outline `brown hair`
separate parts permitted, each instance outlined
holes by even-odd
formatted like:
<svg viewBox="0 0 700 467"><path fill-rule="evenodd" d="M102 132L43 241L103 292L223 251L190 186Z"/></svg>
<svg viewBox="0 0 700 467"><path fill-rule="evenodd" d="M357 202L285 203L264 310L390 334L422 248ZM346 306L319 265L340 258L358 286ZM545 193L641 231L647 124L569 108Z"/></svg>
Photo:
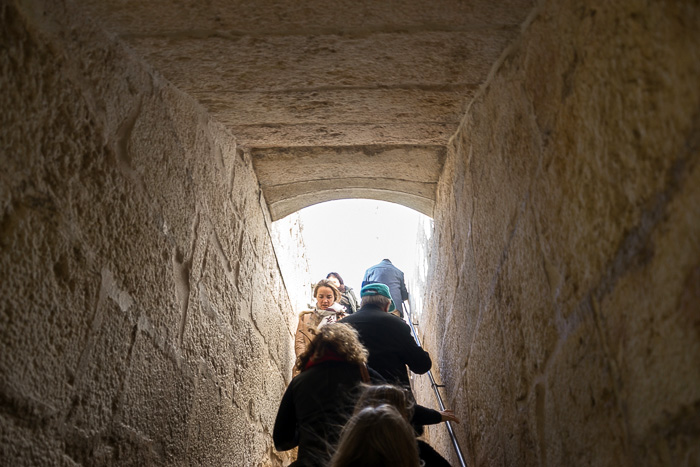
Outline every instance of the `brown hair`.
<svg viewBox="0 0 700 467"><path fill-rule="evenodd" d="M329 279L323 279L316 283L313 290L313 297L316 298L317 294L319 288L323 287L327 287L331 289L334 295L334 301L339 302L341 298L341 294L339 290Z"/></svg>
<svg viewBox="0 0 700 467"><path fill-rule="evenodd" d="M329 272L326 277L326 279L330 279L331 277L335 277L338 281L340 285L339 285L338 289L342 292L346 291L345 290L345 287L344 282L341 276L336 272Z"/></svg>
<svg viewBox="0 0 700 467"><path fill-rule="evenodd" d="M357 331L349 325L342 323L332 323L324 326L320 329L307 347L305 351L298 356L295 367L299 371L303 371L309 360L322 358L325 354L327 350L331 350L350 363L365 364L367 360L368 353L364 346L360 343Z"/></svg>
<svg viewBox="0 0 700 467"><path fill-rule="evenodd" d="M383 404L376 407L367 407L354 414L348 421L342 431L337 449L330 462L330 467L378 467L382 466L409 467L418 467L420 463L417 445L412 427L392 405Z"/></svg>
<svg viewBox="0 0 700 467"><path fill-rule="evenodd" d="M367 407L375 407L384 404L389 404L396 408L406 421L410 422L413 416L414 403L407 393L407 390L399 386L388 384L380 384L378 385L363 385L363 389L357 401L355 408L355 413Z"/></svg>

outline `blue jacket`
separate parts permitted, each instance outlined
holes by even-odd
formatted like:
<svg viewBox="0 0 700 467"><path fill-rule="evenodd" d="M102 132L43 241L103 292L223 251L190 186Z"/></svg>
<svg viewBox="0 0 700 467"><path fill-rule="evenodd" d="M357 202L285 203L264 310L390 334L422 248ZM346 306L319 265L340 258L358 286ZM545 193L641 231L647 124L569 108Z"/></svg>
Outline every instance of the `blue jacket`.
<svg viewBox="0 0 700 467"><path fill-rule="evenodd" d="M402 317L404 316L403 300L408 299L408 292L404 280L404 273L392 264L390 260L384 259L378 264L367 269L363 279L362 286L372 283L382 283L388 286L393 301L396 308Z"/></svg>

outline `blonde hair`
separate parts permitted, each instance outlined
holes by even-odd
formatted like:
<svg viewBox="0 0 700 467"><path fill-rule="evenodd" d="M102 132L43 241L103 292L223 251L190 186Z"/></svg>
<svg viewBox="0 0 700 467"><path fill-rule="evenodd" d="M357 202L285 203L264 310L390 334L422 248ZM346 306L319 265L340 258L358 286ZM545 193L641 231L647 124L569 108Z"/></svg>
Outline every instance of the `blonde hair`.
<svg viewBox="0 0 700 467"><path fill-rule="evenodd" d="M393 405L408 423L412 420L414 407L414 403L408 394L406 389L399 386L388 384L380 384L378 385L363 385L363 389L357 401L355 408L355 413L367 407L374 407L385 404Z"/></svg>
<svg viewBox="0 0 700 467"><path fill-rule="evenodd" d="M376 407L367 407L354 414L348 421L342 431L337 449L330 462L329 467L382 467L386 466L405 467L420 467L420 462L418 450L413 429L396 408L388 404L383 404Z"/></svg>
<svg viewBox="0 0 700 467"><path fill-rule="evenodd" d="M315 298L317 297L318 289L322 287L327 287L331 289L333 293L334 297L334 302L339 302L342 296L341 293L334 283L327 279L323 279L316 283L313 289L313 297Z"/></svg>
<svg viewBox="0 0 700 467"><path fill-rule="evenodd" d="M329 349L331 350L350 363L364 364L367 362L368 352L359 340L357 331L349 325L342 323L333 323L324 326L320 329L305 350L297 359L295 367L298 371L302 371L311 359L319 359L323 357Z"/></svg>

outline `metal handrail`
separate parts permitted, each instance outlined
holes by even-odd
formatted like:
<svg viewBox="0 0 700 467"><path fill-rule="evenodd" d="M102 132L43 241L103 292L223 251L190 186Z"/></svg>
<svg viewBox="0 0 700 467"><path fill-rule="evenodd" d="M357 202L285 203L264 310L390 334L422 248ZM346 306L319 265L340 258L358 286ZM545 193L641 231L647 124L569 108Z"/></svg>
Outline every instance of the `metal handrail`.
<svg viewBox="0 0 700 467"><path fill-rule="evenodd" d="M445 420L445 424L453 446L455 450L461 467L467 467L466 463L450 422ZM444 385L438 385L435 381L431 371L429 370L427 374L429 378L431 386L435 394L441 411L445 411L446 409L441 396L437 387L444 387ZM409 306L407 312L408 323L411 329L414 338L418 346L422 346L420 340L414 326L411 307ZM408 302L404 302L404 304L408 304Z"/></svg>

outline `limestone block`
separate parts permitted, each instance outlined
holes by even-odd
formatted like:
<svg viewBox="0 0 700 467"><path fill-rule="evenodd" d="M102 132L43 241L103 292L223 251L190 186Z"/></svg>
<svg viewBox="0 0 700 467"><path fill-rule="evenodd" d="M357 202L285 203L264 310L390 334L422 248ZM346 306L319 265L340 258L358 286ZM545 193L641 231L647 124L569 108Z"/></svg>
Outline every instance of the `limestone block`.
<svg viewBox="0 0 700 467"><path fill-rule="evenodd" d="M503 251L506 247L530 195L530 183L539 170L540 150L539 141L527 101L517 95L517 83L507 78L499 78L485 95L474 104L473 111L482 117L467 119L464 131L471 135L470 142L459 156L467 159L465 168L471 178L471 191L476 194L473 200L473 217L471 221L478 276L483 295L490 294L494 277L501 265Z"/></svg>
<svg viewBox="0 0 700 467"><path fill-rule="evenodd" d="M16 418L0 414L0 458L4 463L21 466L40 465L50 464L51 465L71 467L80 465L66 454L60 442L56 439L54 430L50 428L46 429L40 429L41 423L37 424L36 421L27 420L23 423L17 423Z"/></svg>
<svg viewBox="0 0 700 467"><path fill-rule="evenodd" d="M504 464L506 457L503 435L500 430L494 430L490 428L501 424L504 416L508 373L507 364L503 350L504 342L498 314L494 308L486 308L478 323L471 346L468 365L466 369L466 381L464 386L467 394L469 417L464 421L469 423L472 437L468 446L471 460L470 465L483 465Z"/></svg>
<svg viewBox="0 0 700 467"><path fill-rule="evenodd" d="M117 415L119 422L132 431L164 462L174 462L185 454L186 441L188 437L187 423L196 387L195 375L182 374L181 364L169 350L158 348L147 334L141 332L137 334L132 353L132 361L117 409ZM162 433L170 433L167 437Z"/></svg>
<svg viewBox="0 0 700 467"><path fill-rule="evenodd" d="M105 297L99 304L92 322L91 330L71 379L70 388L70 407L67 413L66 422L71 428L71 444L74 451L73 457L86 462L90 459L84 456L92 449L116 449L108 440L95 441L110 431L117 406L127 375L130 362L130 354L135 339L136 328L115 301Z"/></svg>
<svg viewBox="0 0 700 467"><path fill-rule="evenodd" d="M187 428L189 433L197 435L188 437L191 441L183 464L192 465L226 465L230 466L241 465L254 462L255 457L246 452L248 448L240 449L236 436L238 431L233 428L238 424L247 424L246 420L240 420L240 414L231 403L230 399L223 398L221 392L222 388L217 385L215 381L202 374L197 377L196 387ZM211 449L211 446L220 446L216 449Z"/></svg>
<svg viewBox="0 0 700 467"><path fill-rule="evenodd" d="M386 144L425 143L440 135L443 142L451 135L465 105L505 45L515 37L524 12L533 5L530 1L468 3L448 2L439 7L416 4L391 7L387 1L359 6L353 3L289 8L278 3L225 5L209 4L206 10L186 4L173 9L158 3L151 5L129 2L121 4L86 3L83 10L109 31L127 41L134 52L146 58L167 79L199 101L246 145L298 145L307 140L314 144ZM155 15L152 9L160 7L169 10Z"/></svg>
<svg viewBox="0 0 700 467"><path fill-rule="evenodd" d="M450 298L439 300L438 293L454 281L469 283L454 298L468 297L469 316L458 324L462 331L447 338L442 316L429 316L426 342L442 342L445 349L463 353L463 336L471 336L464 382L444 390L457 407L467 402L468 429L458 428L474 465L490 465L495 459L509 465L619 465L630 463L694 465L697 454L697 335L692 302L696 292L697 244L696 183L698 86L697 34L698 9L689 5L587 4L545 3L521 37L498 64L488 85L477 95L454 138L438 188L430 271L429 302L450 305ZM454 244L472 245L474 260L470 260L466 248ZM454 310L443 315L456 325ZM447 446L444 435L437 435L441 447ZM472 318L480 317L474 334ZM444 361L460 361L456 355Z"/></svg>
<svg viewBox="0 0 700 467"><path fill-rule="evenodd" d="M212 123L201 107L173 88L71 9L73 5L27 2L0 9L3 37L11 45L9 59L3 55L3 103L9 107L2 127L3 163L8 170L0 173L0 220L3 279L0 283L0 344L2 461L22 465L129 464L150 465L182 463L186 458L203 459L212 452L220 453L223 464L239 454L251 464L280 463L284 457L271 457L268 439L272 420L289 369L290 335L287 325L292 310L284 294L258 186L250 159L237 150L234 138L219 124ZM254 284L280 298L266 318L267 309L251 308L252 278L262 270L266 280ZM216 430L189 430L213 413L220 413ZM234 425L245 427L254 419L256 431L241 435ZM197 392L199 375L209 381L209 389ZM271 327L258 332L252 322L252 316L261 317L257 325ZM249 275L241 280L238 275L238 259ZM236 436L252 445L230 442Z"/></svg>
<svg viewBox="0 0 700 467"><path fill-rule="evenodd" d="M225 31L234 34L260 35L273 33L290 35L302 32L317 34L329 31L358 32L377 30L408 30L434 28L453 29L490 26L518 26L521 20L520 10L533 2L527 0L511 0L500 2L473 2L467 3L441 0L428 5L420 0L377 2L371 0L334 2L331 9L325 0L312 0L301 6L272 1L256 1L238 2L233 6L224 0L211 1L206 9L196 2L184 2L177 8L170 8L168 2L152 2L148 6L136 1L130 0L119 2L86 1L82 6L94 16L110 21L110 26L115 26L125 35L143 35L148 33L205 35L209 31Z"/></svg>
<svg viewBox="0 0 700 467"><path fill-rule="evenodd" d="M350 173L357 177L370 178L391 178L397 171L407 180L421 182L436 181L444 158L444 151L437 147L383 147L355 147L350 150L342 148L307 148L302 154L292 150L279 148L266 150L258 149L252 153L256 172L264 185L275 185L297 181L304 181L328 178L330 174L337 174L339 164L344 162L353 164L342 174L346 176ZM284 167L286 175L280 173L280 167Z"/></svg>
<svg viewBox="0 0 700 467"><path fill-rule="evenodd" d="M508 246L505 260L497 280L493 296L494 306L500 316L506 365L507 379L505 393L503 425L507 426L503 440L507 464L534 465L541 461L542 453L538 450L537 425L531 415L536 410L537 384L548 371L549 362L557 348L561 330L559 318L551 296L542 262L542 256L531 210L524 211L517 221L511 242Z"/></svg>
<svg viewBox="0 0 700 467"><path fill-rule="evenodd" d="M498 303L497 307L501 315L506 351L511 367L512 397L514 401L523 400L532 389L533 382L545 372L550 357L555 350L561 331L561 324L543 266L542 255L532 213L529 209L518 219L512 241L508 247L507 256L498 279L493 299Z"/></svg>
<svg viewBox="0 0 700 467"><path fill-rule="evenodd" d="M687 170L676 172L680 176L670 184L666 192L667 203L656 208L663 211L644 248L648 255L646 261L632 264L617 281L610 295L603 297L599 306L603 328L610 350L610 358L615 364L628 419L633 456L638 461L651 458L658 462L684 463L684 459L698 459L698 451L690 456L686 450L692 446L697 433L693 420L697 420L700 382L700 319L697 297L700 260L700 247L697 220L700 215L699 206L700 192L697 137L695 132L687 147L694 148L686 162Z"/></svg>
<svg viewBox="0 0 700 467"><path fill-rule="evenodd" d="M4 216L4 239L9 240L2 248L3 271L8 271L0 287L2 294L0 318L0 367L3 377L3 390L33 404L34 400L44 412L55 413L67 408L67 398L87 336L77 330L90 328L91 320L90 312L99 281L97 277L88 277L85 282L72 280L63 276L62 267L71 268L72 248L53 244L49 238L57 232L42 222L41 216L27 210L16 201L15 206L28 215L29 219L16 212ZM35 268L36 274L27 275L27 268ZM63 303L69 312L57 303ZM15 223L15 227L7 228Z"/></svg>
<svg viewBox="0 0 700 467"><path fill-rule="evenodd" d="M342 124L353 125L370 123L377 124L392 124L397 123L414 124L418 121L452 123L460 118L465 110L465 103L474 94L474 88L467 86L445 86L444 89L429 90L408 88L402 89L367 89L363 88L333 89L322 91L284 91L273 94L262 92L237 92L233 90L198 91L193 93L197 100L222 122L233 128L258 125L273 126L310 124L321 125ZM230 112L231 109L246 109L246 112ZM265 137L256 146L267 144ZM239 130L233 132L240 138Z"/></svg>
<svg viewBox="0 0 700 467"><path fill-rule="evenodd" d="M288 296L294 310L299 311L306 309L312 280L310 277L308 260L303 235L303 225L298 213L278 220L272 223L271 228L272 243L282 272L285 292ZM297 324L295 316L288 324L289 329L294 332Z"/></svg>
<svg viewBox="0 0 700 467"><path fill-rule="evenodd" d="M411 123L377 123L357 124L335 123L312 123L296 125L230 125L231 130L242 145L255 148L281 147L300 152L308 146L315 147L328 146L330 151L336 151L344 146L389 145L445 145L454 132L454 125L449 123L413 122ZM225 123L231 118L226 115L217 115L220 120Z"/></svg>
<svg viewBox="0 0 700 467"><path fill-rule="evenodd" d="M202 92L316 90L350 87L364 88L414 86L434 87L480 83L492 62L504 47L510 37L505 35L496 39L478 31L455 32L449 31L414 31L409 34L397 32L380 32L357 36L324 35L320 36L306 36L216 37L141 36L129 38L130 46L160 70L165 77L186 92ZM199 73L193 74L187 70L196 67Z"/></svg>
<svg viewBox="0 0 700 467"><path fill-rule="evenodd" d="M300 182L289 186L289 192L286 185L265 191L272 191L271 195L279 194L280 198L269 204L272 219L277 220L291 213L312 205L328 201L347 199L372 199L400 204L415 210L427 216L432 215L434 203L431 197L425 197L412 191L411 186L418 192L426 192L432 184L420 184L401 182L389 179L347 179L334 181L321 180L320 182ZM350 187L337 188L338 183L348 183ZM397 187L394 192L391 187Z"/></svg>
<svg viewBox="0 0 700 467"><path fill-rule="evenodd" d="M541 211L548 218L540 224L547 244L558 245L556 254L549 259L553 270L558 270L559 293L575 302L598 280L608 258L614 255L625 232L640 221L640 207L662 188L663 176L672 166L674 149L687 128L689 119L697 109L698 91L689 76L697 76L697 47L687 47L698 39L687 36L691 31L682 26L681 11L659 6L659 12L645 11L641 17L632 5L628 14L618 5L610 8L592 8L580 12L562 11L555 28L571 23L581 23L577 33L559 55L550 55L541 62L551 68L553 80L562 79L560 95L555 88L542 93L542 100L533 100L533 106L548 116L558 95L562 103L556 114L556 124L547 124L542 130L547 142L543 163L543 172L535 190L541 198ZM573 53L581 40L587 43L585 56ZM654 35L638 33L645 22L656 31ZM527 69L533 83L542 70ZM609 83L627 83L624 91Z"/></svg>
<svg viewBox="0 0 700 467"><path fill-rule="evenodd" d="M3 121L0 131L0 155L5 168L0 176L2 216L0 220L0 267L3 276L0 287L0 371L3 376L3 391L17 396L16 404L27 403L54 414L68 407L68 395L87 336L82 330L89 328L95 299L100 281L99 271L91 260L92 250L86 246L76 225L72 203L79 204L75 186L61 181L75 179L77 170L89 171L88 157L97 153L94 142L87 138L72 138L75 132L94 131L93 123L85 120L86 108L70 98L75 89L54 68L50 52L31 37L13 7L2 10L3 37L8 53L3 55L2 93ZM22 79L24 73L30 74L35 79ZM76 118L73 123L67 117Z"/></svg>
<svg viewBox="0 0 700 467"><path fill-rule="evenodd" d="M430 187L436 182L444 156L444 150L438 147L391 146L385 147L378 146L360 147L355 146L347 148L337 148L309 147L299 150L284 148L256 149L252 151L254 165L274 219L278 219L298 209L320 202L347 197L371 196L377 199L400 202L428 214L432 214L432 195ZM347 168L339 172L339 164L348 164Z"/></svg>
<svg viewBox="0 0 700 467"><path fill-rule="evenodd" d="M616 391L614 377L598 332L593 310L586 303L576 313L580 315L581 325L565 338L559 351L553 358L552 365L548 372L544 398L543 413L538 412L537 417L544 417L542 425L543 436L540 441L540 451L548 463L561 464L573 459L582 464L615 466L625 462L627 457L624 422L619 393ZM589 449L594 445L598 449Z"/></svg>
<svg viewBox="0 0 700 467"><path fill-rule="evenodd" d="M229 321L230 310L216 306L219 302L214 301L215 288L212 282L199 282L192 292L193 296L189 303L182 338L182 350L191 361L197 361L215 376L217 380L225 381L232 377L235 370L233 335L234 332ZM224 307L232 302L223 302Z"/></svg>

